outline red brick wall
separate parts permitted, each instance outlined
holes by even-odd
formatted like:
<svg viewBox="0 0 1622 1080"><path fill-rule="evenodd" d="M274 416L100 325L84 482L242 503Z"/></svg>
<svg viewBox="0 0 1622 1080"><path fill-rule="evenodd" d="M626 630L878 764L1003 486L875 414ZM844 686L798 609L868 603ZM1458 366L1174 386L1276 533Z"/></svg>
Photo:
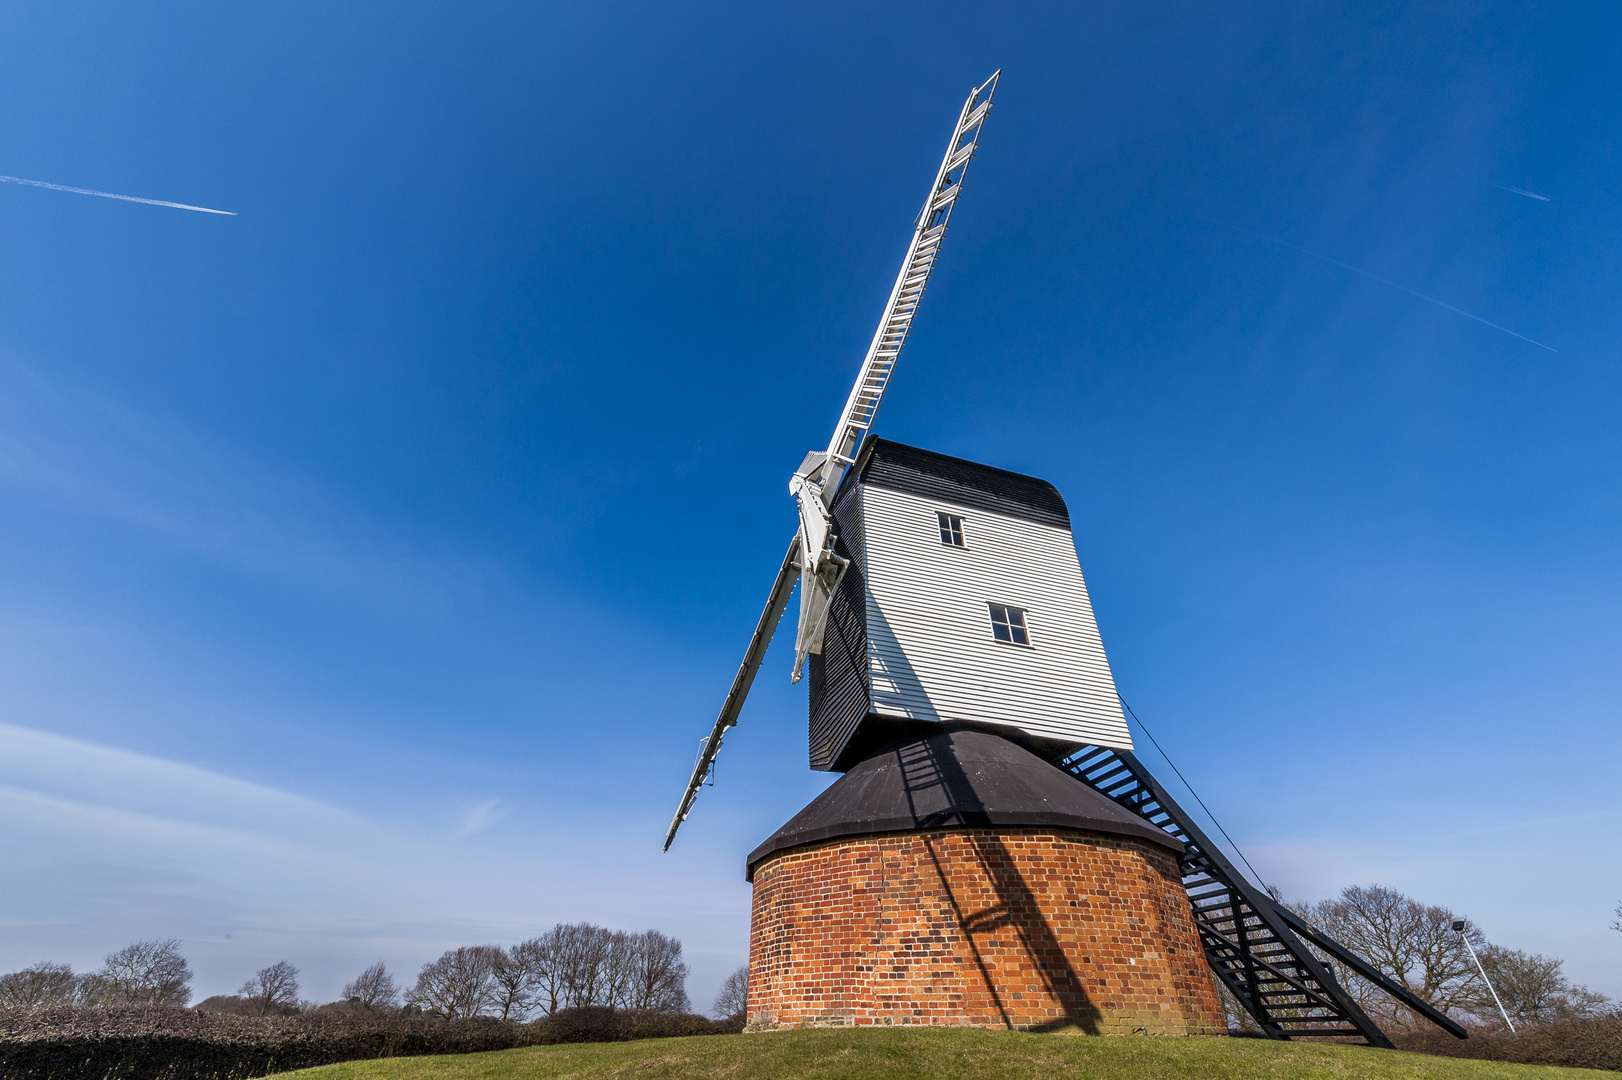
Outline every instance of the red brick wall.
<svg viewBox="0 0 1622 1080"><path fill-rule="evenodd" d="M1196 936L1174 857L1154 845L1120 837L1042 828L996 828L893 834L834 841L777 854L757 867L754 882L748 1005L749 1029L880 1024L965 1025L1112 1034L1204 1034L1224 1031L1221 1008Z"/></svg>

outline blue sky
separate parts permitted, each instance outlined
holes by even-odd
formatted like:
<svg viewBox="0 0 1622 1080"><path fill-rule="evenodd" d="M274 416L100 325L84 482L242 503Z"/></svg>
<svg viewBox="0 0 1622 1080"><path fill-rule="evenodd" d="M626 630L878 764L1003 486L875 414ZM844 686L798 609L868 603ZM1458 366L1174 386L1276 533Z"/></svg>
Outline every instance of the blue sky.
<svg viewBox="0 0 1622 1080"><path fill-rule="evenodd" d="M563 919L669 931L686 941L699 1006L747 953L745 853L830 781L806 769L804 690L787 685L792 642L779 640L718 772L670 854L658 844L794 524L785 481L806 450L826 444L963 94L999 66L1006 71L969 185L878 427L889 437L1052 479L1070 501L1079 552L1120 688L1264 876L1295 897L1378 881L1470 914L1496 942L1561 956L1578 979L1622 996L1622 936L1607 929L1617 898L1622 617L1619 319L1622 177L1619 15L1606 5L1201 6L707 5L17 5L0 11L0 174L235 211L223 217L0 183L0 850L13 884L0 898L0 969L49 957L85 966L137 936L182 937L203 997L285 957L323 1000L376 958L404 973L456 943L517 940Z"/></svg>

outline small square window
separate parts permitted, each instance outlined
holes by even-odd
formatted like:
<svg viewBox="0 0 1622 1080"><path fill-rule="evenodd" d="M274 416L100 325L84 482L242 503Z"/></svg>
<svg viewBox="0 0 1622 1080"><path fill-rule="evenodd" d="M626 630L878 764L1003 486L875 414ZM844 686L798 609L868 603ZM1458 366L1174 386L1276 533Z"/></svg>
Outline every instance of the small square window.
<svg viewBox="0 0 1622 1080"><path fill-rule="evenodd" d="M1017 608L994 604L989 604L993 633L996 640L1025 645L1030 644L1025 618L1025 611Z"/></svg>
<svg viewBox="0 0 1622 1080"><path fill-rule="evenodd" d="M962 521L961 517L944 513L937 513L941 543L949 546L964 547Z"/></svg>

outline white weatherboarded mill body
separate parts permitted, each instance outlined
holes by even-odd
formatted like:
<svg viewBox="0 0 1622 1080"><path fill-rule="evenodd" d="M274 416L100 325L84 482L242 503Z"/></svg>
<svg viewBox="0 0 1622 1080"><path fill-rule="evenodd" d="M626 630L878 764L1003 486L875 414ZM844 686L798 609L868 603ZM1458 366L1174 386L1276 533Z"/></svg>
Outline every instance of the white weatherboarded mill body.
<svg viewBox="0 0 1622 1080"><path fill-rule="evenodd" d="M811 762L814 768L841 770L878 744L902 737L920 723L960 722L1044 741L1128 749L1132 747L1074 546L1067 509L1057 490L1042 480L870 437L834 501L832 516L840 554L851 561L830 608L820 654L811 660Z"/></svg>

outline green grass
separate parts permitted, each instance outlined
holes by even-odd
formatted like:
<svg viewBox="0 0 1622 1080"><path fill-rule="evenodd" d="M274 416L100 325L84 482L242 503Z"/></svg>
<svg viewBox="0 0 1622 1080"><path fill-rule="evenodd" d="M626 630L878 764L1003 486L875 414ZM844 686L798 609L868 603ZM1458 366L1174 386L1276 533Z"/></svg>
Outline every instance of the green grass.
<svg viewBox="0 0 1622 1080"><path fill-rule="evenodd" d="M1615 1077L1622 1074L1436 1057L1355 1046L1272 1042L1248 1039L1147 1037L1076 1037L968 1030L886 1028L818 1030L525 1048L491 1053L349 1062L285 1075L307 1080L555 1080L579 1078L633 1078L639 1080L1047 1080L1066 1076L1091 1080L1219 1080L1236 1077L1263 1080L1523 1080Z"/></svg>

